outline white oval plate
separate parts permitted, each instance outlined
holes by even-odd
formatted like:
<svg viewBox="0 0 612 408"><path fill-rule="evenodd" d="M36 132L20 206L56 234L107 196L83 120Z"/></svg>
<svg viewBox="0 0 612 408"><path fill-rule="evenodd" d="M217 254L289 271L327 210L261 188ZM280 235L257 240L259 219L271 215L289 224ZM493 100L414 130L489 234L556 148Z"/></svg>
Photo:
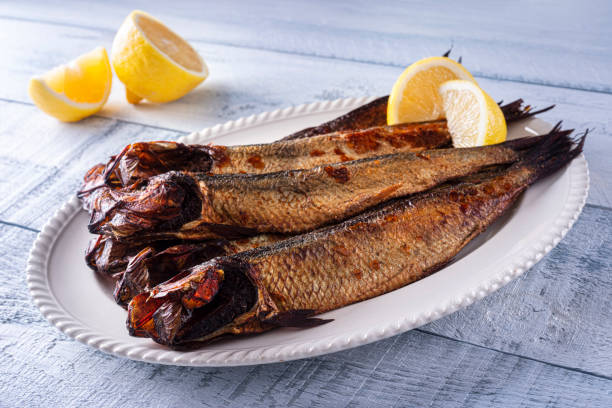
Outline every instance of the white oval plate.
<svg viewBox="0 0 612 408"><path fill-rule="evenodd" d="M83 254L91 235L87 230L88 215L80 208L76 197L71 198L47 223L33 245L27 267L27 280L33 300L46 318L67 335L85 344L118 356L155 363L196 366L228 366L277 362L320 355L354 347L392 336L420 326L460 309L493 292L530 268L557 244L567 232L579 215L586 200L589 183L586 159L581 155L565 169L531 187L513 209L461 252L454 263L427 278L382 296L327 313L322 317L335 319L331 323L311 329L279 329L256 336L230 339L187 352L170 350L147 339L130 337L125 327L126 312L114 303L111 289L85 265ZM203 143L214 139L216 144L237 144L269 142L305 127L319 124L372 100L374 98L354 98L303 105L239 119L186 136L181 141L188 143ZM536 118L511 127L510 137L548 132L551 125Z"/></svg>

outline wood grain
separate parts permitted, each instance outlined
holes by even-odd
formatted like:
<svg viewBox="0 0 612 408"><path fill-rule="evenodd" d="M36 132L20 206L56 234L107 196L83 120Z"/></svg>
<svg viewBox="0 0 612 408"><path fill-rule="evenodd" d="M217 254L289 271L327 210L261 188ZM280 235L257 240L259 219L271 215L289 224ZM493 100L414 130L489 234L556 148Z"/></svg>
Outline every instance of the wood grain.
<svg viewBox="0 0 612 408"><path fill-rule="evenodd" d="M74 194L80 186L85 171L96 163L105 161L128 143L139 140L147 141L154 140L176 139L180 134L177 132L131 124L103 118L90 118L75 124L63 124L38 112L31 106L4 102L0 101L0 136L4 142L0 157L0 170L2 174L0 185L0 220L40 229L44 223L61 205L66 199Z"/></svg>
<svg viewBox="0 0 612 408"><path fill-rule="evenodd" d="M465 309L425 326L423 330L502 351L587 371L612 378L612 359L605 356L612 356L612 343L608 334L612 332L612 319L608 316L612 306L612 259L610 251L610 238L612 234L612 210L588 206L572 229L553 251L526 273L499 291Z"/></svg>
<svg viewBox="0 0 612 408"><path fill-rule="evenodd" d="M116 79L111 99L100 115L132 122L189 132L239 117L312 101L344 97L386 94L401 70L394 67L339 61L222 46L208 46L208 51L214 51L210 61L212 77L188 96L173 103L162 105L145 104L135 107L125 103L122 86ZM564 120L565 125L582 130L589 128L594 129L586 146L586 154L591 166L592 187L589 202L596 205L612 206L612 170L608 153L612 147L612 120L609 112L612 105L612 95L484 79L479 82L494 98L508 101L520 97L537 106L557 105L555 109L541 117L552 122ZM0 64L0 98L29 103L25 85L30 76L47 69L54 64L66 61L75 55L74 49L63 46L67 37L83 52L101 43L110 44L110 36L98 36L90 29L86 29L25 22L7 21L7 32L23 33L20 46L7 37L6 41L0 40L0 53L15 63L5 68ZM32 54L29 50L37 47L39 38L48 38L46 53Z"/></svg>
<svg viewBox="0 0 612 408"><path fill-rule="evenodd" d="M68 338L49 325L29 299L23 273L25 266L23 248L29 247L36 236L33 232L0 224L0 254L0 322L0 406L19 406L112 407L142 405L154 407L179 406L228 407L319 406L483 406L515 404L565 407L588 406L608 406L612 401L612 380L501 352L419 331L413 331L376 343L322 357L264 366L213 369L160 366L116 358L82 345ZM600 350L604 357L608 351Z"/></svg>
<svg viewBox="0 0 612 408"><path fill-rule="evenodd" d="M612 35L612 9L606 0L590 1L586 7L579 3L547 1L536 2L522 1L506 2L502 5L472 1L464 2L440 1L435 8L422 1L373 3L366 1L303 1L280 4L276 1L203 3L199 1L182 2L178 7L172 3L141 1L115 1L84 5L75 1L61 2L54 7L40 0L27 4L14 0L0 4L0 16L80 27L96 27L112 36L131 9L143 9L159 17L195 44L219 44L336 59L365 62L403 67L416 60L431 55L439 55L453 45L455 55L462 55L476 76L607 92L612 92L612 46L608 40Z"/></svg>

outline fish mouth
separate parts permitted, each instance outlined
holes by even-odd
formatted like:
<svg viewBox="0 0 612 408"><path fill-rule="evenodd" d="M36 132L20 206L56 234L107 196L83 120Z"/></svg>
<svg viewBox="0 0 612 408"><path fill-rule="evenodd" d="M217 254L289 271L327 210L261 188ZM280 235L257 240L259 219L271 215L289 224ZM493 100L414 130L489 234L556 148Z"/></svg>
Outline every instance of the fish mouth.
<svg viewBox="0 0 612 408"><path fill-rule="evenodd" d="M115 300L119 305L126 307L131 299L138 294L149 290L175 276L177 272L197 265L214 258L225 254L224 248L227 242L217 240L204 243L182 243L170 246L164 250L158 251L152 246L147 246L131 258L124 270L123 274L117 283L114 294Z"/></svg>
<svg viewBox="0 0 612 408"><path fill-rule="evenodd" d="M130 335L141 337L149 337L158 343L173 347L178 347L217 336L215 334L252 310L257 302L258 295L256 286L251 280L248 266L232 260L217 259L186 270L170 280L156 287L153 291L142 293L133 298L128 307L127 327Z"/></svg>

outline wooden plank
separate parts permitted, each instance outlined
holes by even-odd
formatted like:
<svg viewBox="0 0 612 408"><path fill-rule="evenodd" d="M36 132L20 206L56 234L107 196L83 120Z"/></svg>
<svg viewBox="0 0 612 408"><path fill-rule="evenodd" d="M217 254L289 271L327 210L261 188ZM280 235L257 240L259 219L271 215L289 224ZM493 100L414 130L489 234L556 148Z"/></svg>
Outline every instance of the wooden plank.
<svg viewBox="0 0 612 408"><path fill-rule="evenodd" d="M127 14L134 8L144 9L159 17L192 42L221 44L397 66L404 66L424 56L438 55L454 44L455 54L464 56L477 76L608 92L612 92L612 47L607 39L612 37L612 10L606 0L590 1L588 7L569 1L507 2L502 6L477 2L447 2L434 9L423 1L374 3L363 0L359 2L293 2L282 4L273 1L216 3L214 7L204 6L198 1L181 2L180 6L158 2L102 2L84 5L70 0L52 8L42 1L26 4L14 0L0 4L0 15L17 18L83 27L97 27L112 36Z"/></svg>
<svg viewBox="0 0 612 408"><path fill-rule="evenodd" d="M197 130L205 126L247 115L312 101L364 95L380 95L388 93L402 69L397 67L320 58L202 43L195 43L196 48L207 56L212 75L192 93L175 102L163 105L145 104L135 107L126 103L122 84L115 78L112 94L101 115L141 123L187 131ZM45 71L99 45L103 45L110 49L113 34L89 28L69 27L4 19L2 23L5 29L0 34L0 51L10 63L0 62L0 98L30 103L26 85L30 77ZM569 104L570 115L562 116L553 111L549 117L573 118L582 123L587 122L571 111L587 111L587 116L598 122L609 123L609 107L612 103L612 95L522 84L521 83L481 79L480 84L495 98L508 100L518 95L530 102L541 104L552 103ZM11 40L9 33L22 39L18 44ZM40 46L40 38L47 39L43 50ZM466 65L471 70L472 64L467 60Z"/></svg>
<svg viewBox="0 0 612 408"><path fill-rule="evenodd" d="M427 331L502 351L588 371L612 378L612 360L601 356L612 356L612 343L609 335L612 331L612 319L609 314L612 309L612 249L609 244L612 233L612 210L587 206L573 228L552 252L525 274L509 284L503 289L469 307L428 325L422 328Z"/></svg>
<svg viewBox="0 0 612 408"><path fill-rule="evenodd" d="M176 139L180 134L174 131L153 128L96 117L74 124L61 123L40 113L32 106L4 102L0 101L0 134L3 141L3 148L0 154L0 170L3 175L0 182L0 220L12 222L39 229L67 198L74 194L78 189L86 170L95 164L106 160L128 143L139 140L147 141L154 140Z"/></svg>
<svg viewBox="0 0 612 408"><path fill-rule="evenodd" d="M578 406L605 407L612 403L612 380L416 331L410 332L366 346L317 358L264 366L225 368L190 368L152 365L112 357L82 345L64 336L46 322L29 299L23 273L25 266L24 249L29 247L36 236L33 232L0 224L0 234L4 237L0 244L0 331L0 405L5 406L191 406L267 407L272 406L467 406L518 405L572 407Z"/></svg>

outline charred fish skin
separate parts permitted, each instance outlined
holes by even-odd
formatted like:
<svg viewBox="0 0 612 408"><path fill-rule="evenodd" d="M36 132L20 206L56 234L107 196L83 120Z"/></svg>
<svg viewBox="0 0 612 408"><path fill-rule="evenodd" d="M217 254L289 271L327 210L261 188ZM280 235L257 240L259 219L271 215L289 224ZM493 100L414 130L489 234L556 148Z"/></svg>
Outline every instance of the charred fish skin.
<svg viewBox="0 0 612 408"><path fill-rule="evenodd" d="M134 249L131 245L114 240L110 237L100 235L90 241L85 256L86 264L93 270L102 276L110 278L116 278L123 273L129 261L129 258L137 253L138 249Z"/></svg>
<svg viewBox="0 0 612 408"><path fill-rule="evenodd" d="M159 141L145 143L141 142L128 145L106 165L104 172L104 182L110 186L116 186L117 182L122 186L128 186L143 179L172 170L185 171L209 171L212 166L212 159L206 146L196 145L186 145L178 142Z"/></svg>
<svg viewBox="0 0 612 408"><path fill-rule="evenodd" d="M178 271L195 266L213 258L233 254L271 244L287 238L279 235L262 234L254 237L231 241L221 239L201 242L180 242L170 241L171 245L164 246L158 242L142 247L137 246L140 250L127 260L126 260L116 285L114 293L115 301L121 306L126 307L133 297L152 288L157 285L172 278Z"/></svg>
<svg viewBox="0 0 612 408"><path fill-rule="evenodd" d="M394 153L419 151L447 146L451 141L449 132L443 121L415 124L404 124L392 126L381 126L363 129L343 131L287 141L283 140L265 144L234 146L208 146L212 156L217 157L209 172L213 174L230 174L237 173L260 174L286 170L307 169L324 164L335 163Z"/></svg>
<svg viewBox="0 0 612 408"><path fill-rule="evenodd" d="M243 315L248 312L259 299L257 291L247 275L241 272L242 265L230 261L218 266L221 268L211 267L206 264L186 270L164 284L164 288L172 288L181 299L176 302L167 302L164 297L165 293L156 288L149 292L139 294L133 299L144 299L145 301L130 302L127 313L136 319L126 327L132 336L152 336L153 340L161 344L169 344L177 338L184 338L186 343L190 343L193 336L207 336L214 328L227 325L237 320L244 321ZM193 318L182 321L181 311L188 307L192 312ZM208 305L215 313L209 313L201 306ZM254 324L245 322L245 331ZM196 273L198 277L192 279L192 273ZM191 280L186 284L185 280L186 276Z"/></svg>
<svg viewBox="0 0 612 408"><path fill-rule="evenodd" d="M129 263L131 259L144 249L147 248L155 252L159 252L180 244L184 244L184 242L177 240L170 240L135 242L121 242L114 239L110 236L100 235L90 240L85 256L86 263L93 271L103 276L109 277L113 279L120 279ZM195 241L190 244L206 245L200 241Z"/></svg>
<svg viewBox="0 0 612 408"><path fill-rule="evenodd" d="M526 149L540 141L540 137L527 138L518 145L515 141L499 145L464 149L439 149L416 153L401 153L306 169L256 175L224 175L190 174L172 172L152 178L142 190L115 190L106 195L100 207L108 210L92 212L91 233L112 234L118 240L150 235L162 239L175 238L202 239L219 237L214 229L223 226L225 235L232 230L249 235L265 232L289 234L306 231L347 218L383 201L426 190L448 180L465 176L490 166L518 161L520 149ZM189 213L183 211L186 199L193 204Z"/></svg>
<svg viewBox="0 0 612 408"><path fill-rule="evenodd" d="M450 140L446 122L442 121L386 126L387 95L319 126L303 130L271 144L232 147L191 145L165 141L131 144L125 147L119 155L113 156L107 164L98 164L88 171L78 195L85 210L90 211L95 208L96 198L101 189L124 187L161 173L169 171L199 171L219 174L236 173L260 173L299 168L310 168L323 163L331 163L403 151L413 151L441 147ZM535 111L530 105L524 106L522 98L500 107L508 124L552 109L554 105ZM295 145L289 143L298 139L307 139ZM327 137L318 138L328 133Z"/></svg>
<svg viewBox="0 0 612 408"><path fill-rule="evenodd" d="M493 176L472 177L472 181L444 187L392 202L337 225L287 239L276 244L226 257L218 258L184 272L180 277L135 297L129 305L127 324L131 334L150 337L158 342L172 347L208 341L220 336L268 330L289 313L295 318L301 314L308 320L306 311L322 313L395 290L435 272L448 263L469 242L508 209L525 189L537 180L561 168L582 151L584 138L575 146L566 133L559 132L517 163ZM208 294L223 291L223 280L227 270L228 275L243 275L242 282L250 283L257 294L254 303L252 294L239 303L234 299L230 306L225 299L223 313L213 320L220 305ZM228 323L228 315L237 316ZM202 300L194 303L194 297Z"/></svg>
<svg viewBox="0 0 612 408"><path fill-rule="evenodd" d="M133 297L173 277L179 271L196 265L219 256L227 255L226 246L227 242L220 240L207 242L206 244L190 244L186 243L172 246L162 251L158 252L151 247L147 247L143 249L130 259L121 277L116 284L115 290L113 294L115 301L125 308Z"/></svg>
<svg viewBox="0 0 612 408"><path fill-rule="evenodd" d="M292 140L302 138L306 138L321 134L353 129L360 129L385 125L387 124L387 105L389 96L387 95L376 99L330 121L317 126L304 129L287 136L280 140Z"/></svg>
<svg viewBox="0 0 612 408"><path fill-rule="evenodd" d="M96 196L95 210L90 213L89 232L105 235L109 235L117 239L124 236L129 236L139 230L170 230L178 228L184 224L198 218L202 205L197 184L191 177L177 177L176 173L170 172L132 185L120 190L107 189L101 190ZM164 214L152 214L150 210L155 209L160 205L164 205Z"/></svg>
<svg viewBox="0 0 612 408"><path fill-rule="evenodd" d="M105 189L125 187L159 174L172 170L191 171L209 171L212 165L212 159L209 154L208 150L198 145L190 146L175 142L164 141L144 142L128 144L117 156L112 156L107 164L98 164L92 167L86 174L81 187L77 194L85 211L91 211L95 207L97 198L101 190Z"/></svg>
<svg viewBox="0 0 612 408"><path fill-rule="evenodd" d="M105 189L126 187L152 177L169 171L206 172L217 174L240 173L252 173L257 174L292 169L311 168L324 163L333 163L384 154L406 151L417 151L445 146L450 143L450 135L444 121L427 123L386 126L332 133L307 139L287 141L279 141L267 144L234 146L194 145L163 141L134 143L125 147L119 155L113 156L107 165L99 164L88 170L78 195L84 208L89 211L95 208L97 196L101 194L100 190Z"/></svg>

